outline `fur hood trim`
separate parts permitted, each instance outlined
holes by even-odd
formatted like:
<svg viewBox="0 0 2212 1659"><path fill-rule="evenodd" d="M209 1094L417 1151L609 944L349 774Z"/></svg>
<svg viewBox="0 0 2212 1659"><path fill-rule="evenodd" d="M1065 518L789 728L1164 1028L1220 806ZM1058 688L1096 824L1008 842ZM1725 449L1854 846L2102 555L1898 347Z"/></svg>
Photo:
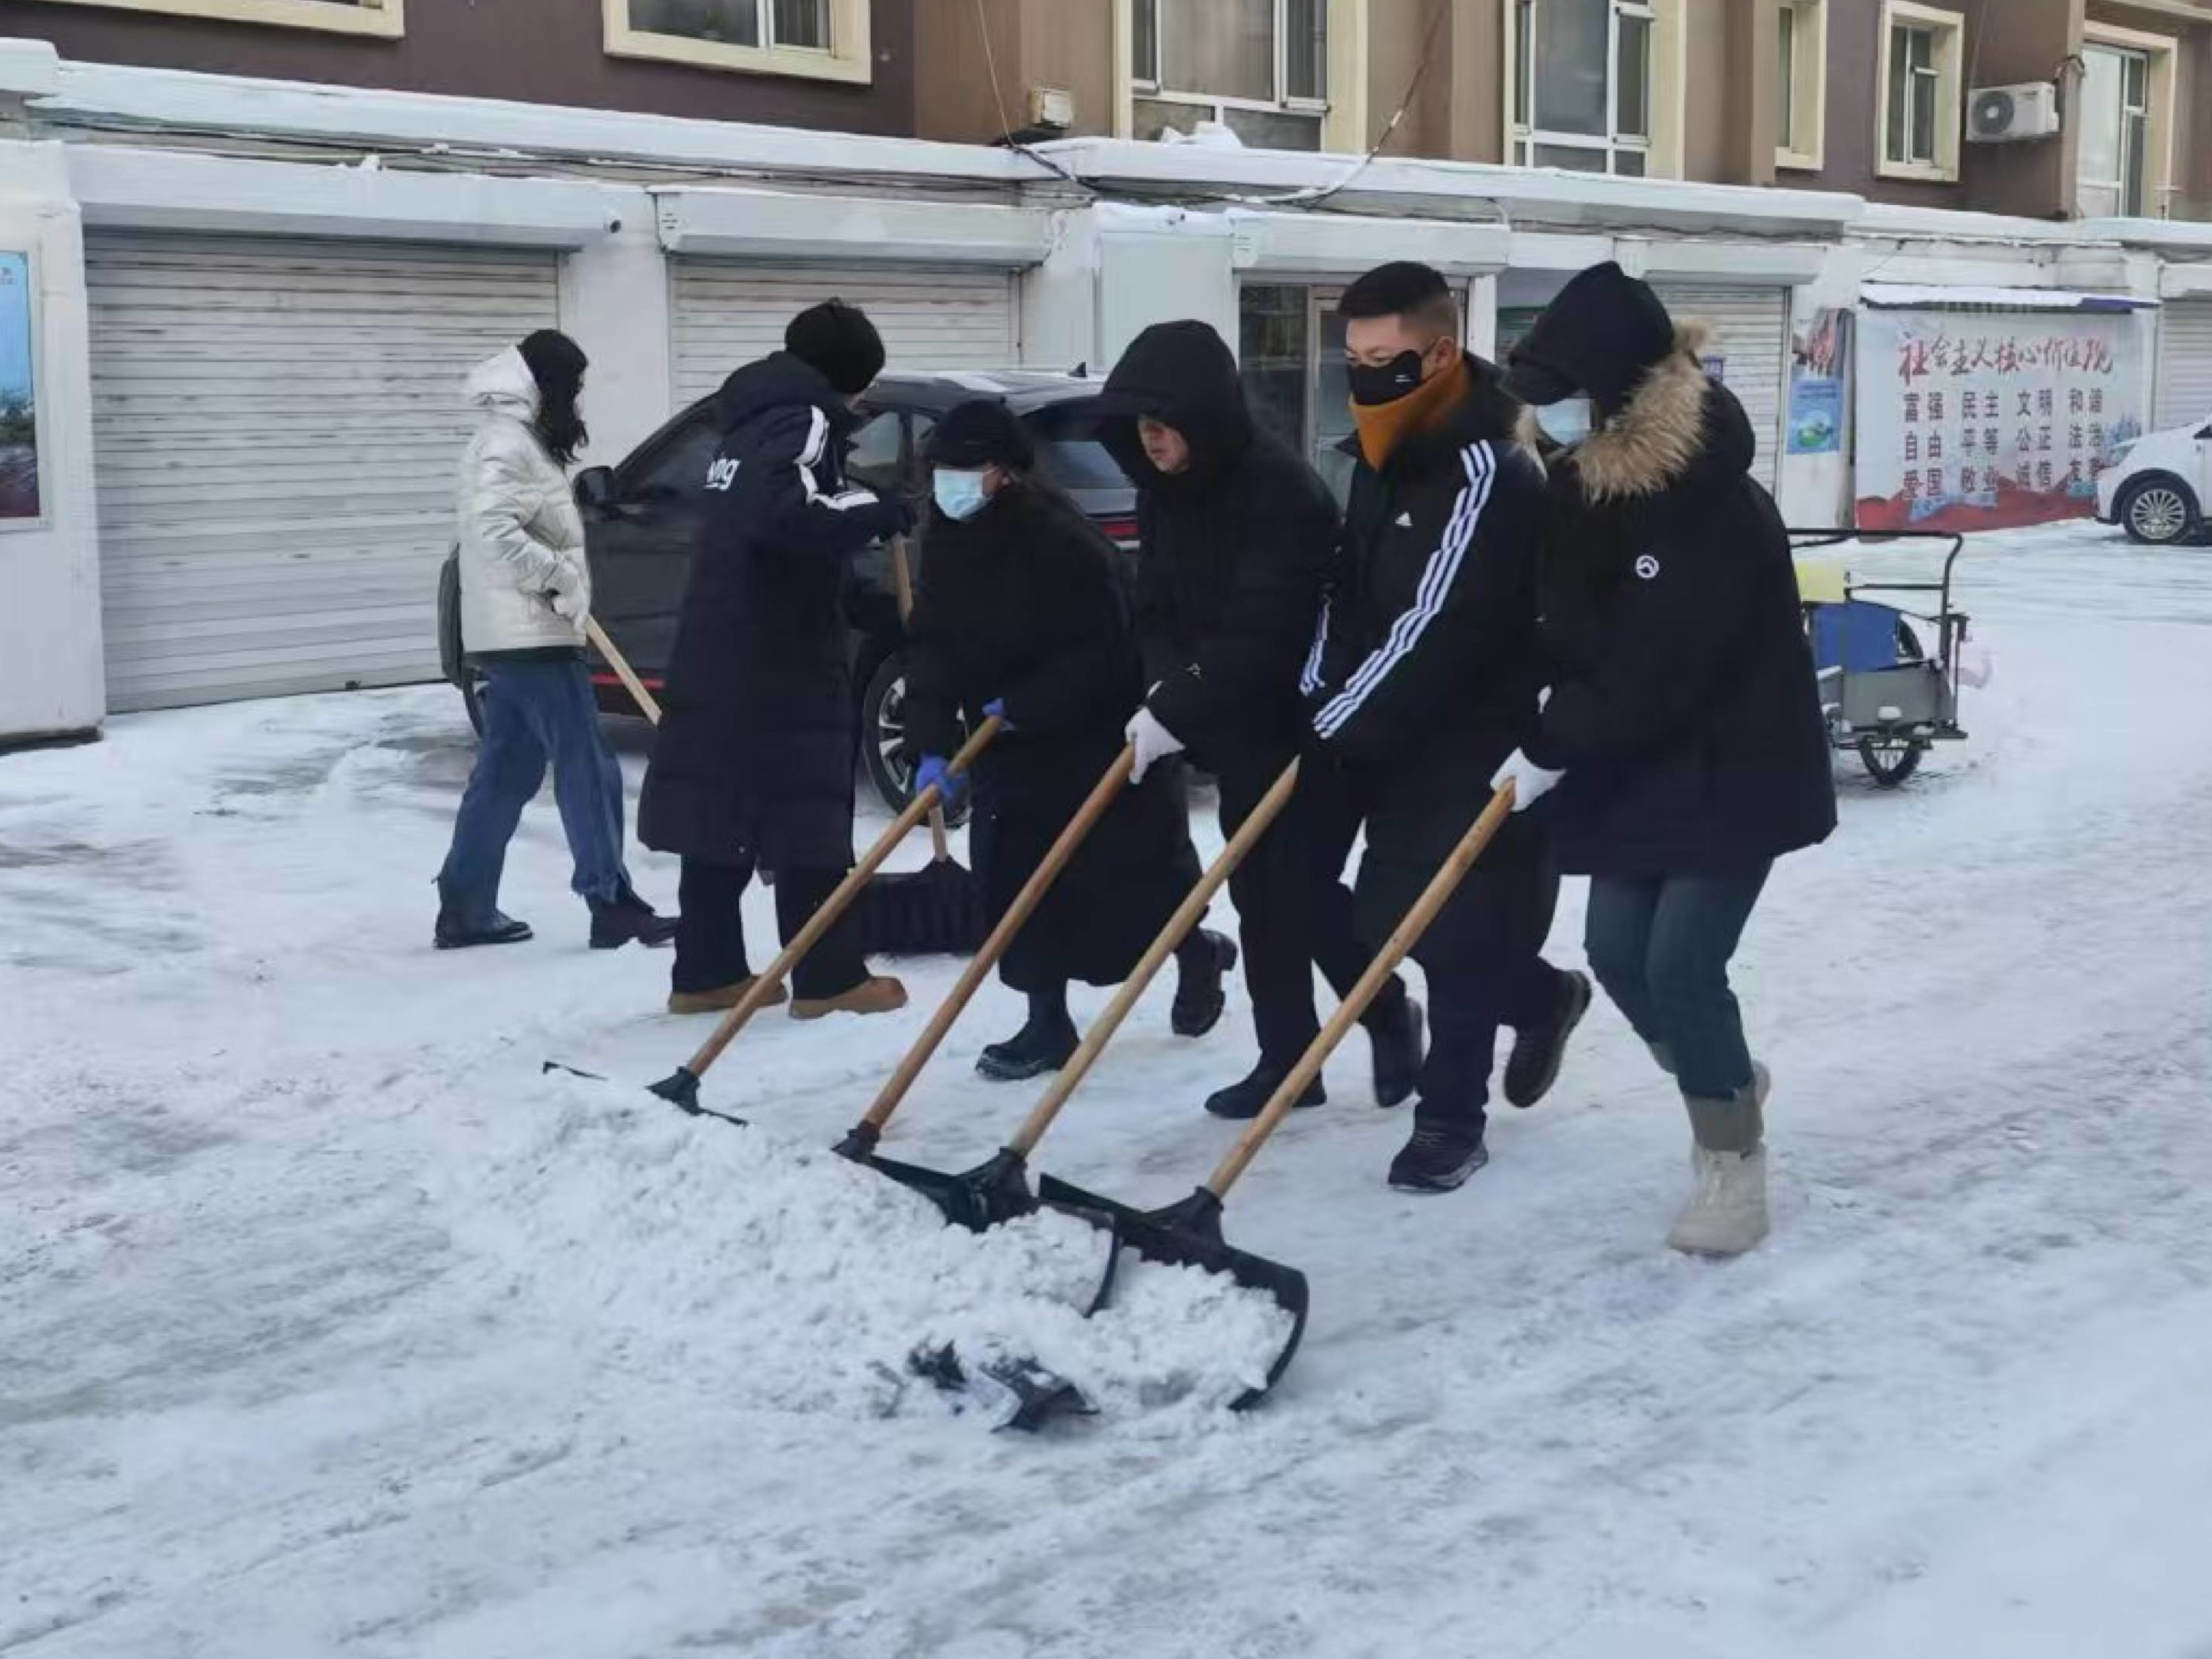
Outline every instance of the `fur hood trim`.
<svg viewBox="0 0 2212 1659"><path fill-rule="evenodd" d="M1624 407L1576 447L1572 453L1584 495L1592 503L1658 495L1690 471L1704 447L1705 401L1710 382L1702 363L1712 331L1702 322L1684 322L1676 325L1673 352L1647 370Z"/></svg>

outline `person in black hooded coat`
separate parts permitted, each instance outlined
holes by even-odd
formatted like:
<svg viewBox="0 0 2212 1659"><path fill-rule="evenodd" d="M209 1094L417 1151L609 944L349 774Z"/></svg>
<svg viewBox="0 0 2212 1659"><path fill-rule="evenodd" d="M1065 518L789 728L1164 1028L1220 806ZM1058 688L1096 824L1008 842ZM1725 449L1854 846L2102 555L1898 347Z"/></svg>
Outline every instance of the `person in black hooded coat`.
<svg viewBox="0 0 2212 1659"><path fill-rule="evenodd" d="M1307 743L1299 678L1337 556L1338 514L1325 485L1305 463L1254 423L1229 347L1206 323L1187 320L1153 325L1137 336L1111 372L1101 404L1105 445L1139 487L1140 555L1139 626L1149 696L1131 732L1143 757L1184 751L1218 780L1223 833L1232 836ZM1312 978L1316 964L1340 996L1350 989L1373 956L1341 873L1358 829L1358 809L1325 756L1308 752L1294 799L1231 879L1261 1054L1251 1075L1209 1098L1207 1110L1231 1119L1255 1116L1319 1031ZM1378 1103L1395 1106L1411 1094L1421 1057L1420 1012L1395 976L1367 1013ZM1300 1104L1326 1099L1318 1079Z"/></svg>
<svg viewBox="0 0 2212 1659"><path fill-rule="evenodd" d="M1030 439L1001 401L977 398L948 411L929 439L935 499L908 639L906 716L923 784L942 779L970 723L996 714L1006 727L975 763L970 847L994 926L1124 747L1123 726L1142 689L1120 552L1072 502L1034 473ZM1059 1068L1079 1045L1065 994L1072 979L1102 986L1123 981L1200 874L1176 765L1139 788L1125 787L1073 857L1000 962L1001 979L1029 997L1029 1019L1015 1038L985 1048L977 1069L994 1080L1019 1080ZM1200 928L1183 941L1173 1024L1180 1036L1203 1036L1223 1012L1222 975L1236 955L1227 940Z"/></svg>
<svg viewBox="0 0 2212 1659"><path fill-rule="evenodd" d="M724 437L708 473L706 514L688 579L639 814L639 837L649 848L680 855L684 919L677 933L671 1012L696 1012L733 1006L750 983L738 902L756 868L775 872L779 927L787 943L851 866L857 732L844 602L851 560L866 544L912 527L907 505L847 484L842 467L857 398L884 364L883 345L864 313L834 299L799 315L787 331L787 349L734 372L718 394ZM870 978L848 919L832 929L793 972L793 1015L888 1012L905 1001L896 980Z"/></svg>
<svg viewBox="0 0 2212 1659"><path fill-rule="evenodd" d="M1513 354L1511 385L1527 402L1577 413L1546 423L1571 444L1553 466L1541 590L1553 691L1531 737L1506 765L1523 805L1557 785L1550 812L1566 870L1591 876L1585 945L1598 980L1682 1089L1693 1130L1699 1184L1669 1240L1684 1251L1729 1255L1752 1248L1768 1229L1762 1120L1769 1079L1749 1054L1728 966L1777 857L1824 841L1836 823L1832 767L1785 529L1768 493L1749 475L1757 444L1737 399L1703 369L1704 328L1676 325L1650 288L1607 263L1571 282Z"/></svg>

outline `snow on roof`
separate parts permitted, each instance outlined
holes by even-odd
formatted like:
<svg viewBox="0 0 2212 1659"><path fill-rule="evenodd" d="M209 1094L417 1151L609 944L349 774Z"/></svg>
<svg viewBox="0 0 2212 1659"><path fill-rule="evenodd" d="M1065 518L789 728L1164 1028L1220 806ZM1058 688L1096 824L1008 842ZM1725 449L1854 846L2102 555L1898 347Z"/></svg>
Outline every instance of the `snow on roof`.
<svg viewBox="0 0 2212 1659"><path fill-rule="evenodd" d="M1970 309L1999 309L2063 312L2116 312L2155 306L2156 301L2119 295L2038 289L1910 284L1869 282L1861 284L1862 302L1873 308Z"/></svg>

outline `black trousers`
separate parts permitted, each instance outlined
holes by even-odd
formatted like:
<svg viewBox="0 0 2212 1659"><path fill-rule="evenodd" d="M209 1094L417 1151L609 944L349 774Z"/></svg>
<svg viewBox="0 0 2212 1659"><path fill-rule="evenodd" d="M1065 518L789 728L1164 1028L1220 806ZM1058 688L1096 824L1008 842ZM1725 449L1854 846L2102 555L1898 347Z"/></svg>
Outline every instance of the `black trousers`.
<svg viewBox="0 0 2212 1659"><path fill-rule="evenodd" d="M1287 1070L1320 1032L1312 978L1316 966L1340 999L1347 994L1373 958L1375 947L1360 928L1354 896L1341 878L1362 819L1358 797L1344 781L1326 765L1308 763L1290 804L1230 879L1263 1064ZM1234 766L1218 774L1220 821L1224 834L1233 836L1279 775L1279 769ZM1368 1024L1395 1015L1405 994L1403 981L1395 976L1368 1012Z"/></svg>
<svg viewBox="0 0 2212 1659"><path fill-rule="evenodd" d="M1413 953L1423 968L1430 994L1430 1046L1421 1075L1416 1118L1480 1132L1484 1121L1499 1027L1522 1030L1544 1024L1559 1010L1566 981L1540 954L1554 919L1560 885L1559 869L1547 836L1525 817L1509 819Z"/></svg>
<svg viewBox="0 0 2212 1659"><path fill-rule="evenodd" d="M679 884L680 913L672 976L674 991L698 994L727 986L750 975L740 902L755 872L752 861L726 862L685 857L681 861ZM799 963L791 976L793 994L807 999L834 997L858 987L868 975L850 909ZM780 934L785 945L796 936L848 872L837 869L780 869L775 873L775 899Z"/></svg>

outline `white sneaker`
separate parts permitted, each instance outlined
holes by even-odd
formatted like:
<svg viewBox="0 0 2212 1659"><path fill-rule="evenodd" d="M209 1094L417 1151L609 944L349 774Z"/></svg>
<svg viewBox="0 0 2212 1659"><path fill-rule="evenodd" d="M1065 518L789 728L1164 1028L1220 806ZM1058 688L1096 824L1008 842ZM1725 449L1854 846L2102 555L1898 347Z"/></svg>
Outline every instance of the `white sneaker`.
<svg viewBox="0 0 2212 1659"><path fill-rule="evenodd" d="M1668 1247L1686 1254L1723 1257L1740 1255L1754 1248L1770 1231L1765 1150L1763 1145L1742 1153L1714 1152L1698 1147L1692 1153L1698 1176L1694 1194L1668 1236Z"/></svg>

